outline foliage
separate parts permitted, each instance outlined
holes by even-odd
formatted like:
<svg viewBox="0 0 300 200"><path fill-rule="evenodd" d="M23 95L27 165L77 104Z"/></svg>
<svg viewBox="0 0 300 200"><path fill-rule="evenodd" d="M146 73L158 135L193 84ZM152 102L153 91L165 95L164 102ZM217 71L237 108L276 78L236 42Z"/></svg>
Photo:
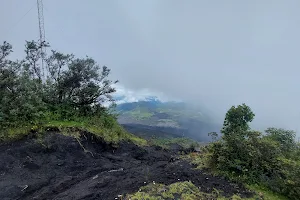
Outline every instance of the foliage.
<svg viewBox="0 0 300 200"><path fill-rule="evenodd" d="M206 161L210 168L214 169L220 174L222 174L232 179L246 182L251 184L258 183L266 186L275 192L283 194L292 199L300 199L300 193L299 183L300 177L300 163L299 148L295 140L295 135L294 131L275 128L268 128L265 134L250 129L249 124L255 116L251 109L247 105L243 104L236 107L231 107L226 114L222 132L222 138L218 141L212 143L206 147L209 157Z"/></svg>
<svg viewBox="0 0 300 200"><path fill-rule="evenodd" d="M44 104L40 98L41 90L42 85L35 79L31 79L31 75L28 69L28 65L23 61L11 61L7 59L12 51L12 47L9 43L5 42L0 47L0 93L1 93L0 100L0 126L5 127L9 126L13 123L26 121L30 122L34 122L36 119L40 118L44 109Z"/></svg>
<svg viewBox="0 0 300 200"><path fill-rule="evenodd" d="M212 154L208 151L207 151L205 147L202 147L201 152L202 153L194 152L190 153L186 155L183 155L182 158L185 159L190 160L193 165L194 163L197 167L197 169L207 169L212 167L212 164L210 163ZM213 172L213 169L211 169L211 172Z"/></svg>
<svg viewBox="0 0 300 200"><path fill-rule="evenodd" d="M275 195L270 195L262 197L258 194L257 194L250 198L242 198L238 195L234 195L231 197L224 197L222 194L227 191L220 191L214 188L212 192L210 193L201 192L198 187L193 184L192 182L188 181L178 182L167 185L156 183L154 182L140 188L139 191L133 194L127 194L124 199L127 200L131 199L132 200L137 200L144 199L151 200L176 199L193 200L206 199L229 200L229 199L236 200L257 200L266 199L266 200L270 199L269 196L276 197ZM277 200L285 200L283 197Z"/></svg>
<svg viewBox="0 0 300 200"><path fill-rule="evenodd" d="M115 88L111 87L114 82L107 78L111 70L104 66L100 68L92 58L76 58L71 54L64 54L53 50L49 56L43 54L46 64L46 69L44 72L39 62L42 55L41 48L50 46L45 43L40 44L34 41L26 41L25 50L26 55L24 59L20 61L10 61L8 57L12 51L12 47L9 43L5 42L0 47L0 89L1 95L0 100L1 104L0 113L0 125L2 126L22 121L33 123L45 117L46 111L62 119L70 119L73 117L96 115L101 116L101 114L106 112L101 103L112 101L111 93L115 92Z"/></svg>
<svg viewBox="0 0 300 200"><path fill-rule="evenodd" d="M218 137L218 134L215 132L210 132L209 131L208 136L211 136L213 141L216 141Z"/></svg>
<svg viewBox="0 0 300 200"><path fill-rule="evenodd" d="M0 126L1 130L0 135L0 140L6 140L17 139L30 132L32 128L40 131L49 126L57 126L63 129L68 129L68 125L92 132L102 137L107 141L114 142L125 139L133 140L136 143L144 143L146 142L124 131L116 121L115 115L110 112L111 108L104 107L103 104L109 103L114 104L111 94L115 92L113 84L118 82L109 80L110 69L105 66L101 67L91 57L77 58L71 54L64 54L60 52L52 50L49 55L43 54L42 48L50 46L46 43L40 43L33 41L26 41L25 48L25 56L23 60L11 61L8 56L13 52L10 43L4 42L0 47ZM43 70L40 61L43 56L45 65Z"/></svg>
<svg viewBox="0 0 300 200"><path fill-rule="evenodd" d="M219 195L215 194L211 194L200 192L198 188L192 183L188 181L184 181L186 182L180 182L174 183L168 186L161 184L152 183L146 186L140 188L139 192L135 193L136 194L127 195L125 199L139 200L140 199L158 200L169 199L182 199L191 200L213 198L215 198Z"/></svg>
<svg viewBox="0 0 300 200"><path fill-rule="evenodd" d="M75 114L85 116L95 114L101 110L101 103L108 101L112 101L111 93L115 92L115 88L111 87L112 83L117 83L106 79L111 71L104 65L101 70L95 61L91 58L87 57L83 59L74 59L74 56L69 54L65 55L56 51L52 51L52 53L47 60L47 67L50 75L47 80L46 89L48 91L46 99L49 104L53 105L52 109L55 110L60 107L62 117L70 117Z"/></svg>
<svg viewBox="0 0 300 200"><path fill-rule="evenodd" d="M285 156L289 156L296 148L296 144L297 146L295 139L296 135L294 131L281 129L275 128L269 128L264 132L268 133L266 135L266 137L271 139L272 140L277 142L279 147L281 151Z"/></svg>
<svg viewBox="0 0 300 200"><path fill-rule="evenodd" d="M222 130L223 136L225 141L229 143L234 142L245 139L246 134L249 129L249 125L248 123L252 121L255 115L254 114L251 109L251 108L244 104L240 105L236 106L238 107L233 106L230 108L226 114Z"/></svg>
<svg viewBox="0 0 300 200"><path fill-rule="evenodd" d="M279 194L272 191L268 188L257 184L253 184L251 185L247 185L247 189L248 188L253 191L254 191L261 197L265 200L288 200L288 198L284 196ZM254 197L253 199L255 199Z"/></svg>

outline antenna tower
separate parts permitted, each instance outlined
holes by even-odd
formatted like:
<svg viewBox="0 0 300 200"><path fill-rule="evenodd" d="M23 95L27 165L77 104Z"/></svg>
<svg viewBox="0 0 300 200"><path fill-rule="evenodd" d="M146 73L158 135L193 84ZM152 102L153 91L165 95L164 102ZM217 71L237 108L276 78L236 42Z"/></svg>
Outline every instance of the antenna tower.
<svg viewBox="0 0 300 200"><path fill-rule="evenodd" d="M44 58L46 51L46 49L43 44L45 43L45 34L44 23L43 6L43 0L37 0L38 15L39 25L39 31L41 50L41 69L42 77L44 77Z"/></svg>

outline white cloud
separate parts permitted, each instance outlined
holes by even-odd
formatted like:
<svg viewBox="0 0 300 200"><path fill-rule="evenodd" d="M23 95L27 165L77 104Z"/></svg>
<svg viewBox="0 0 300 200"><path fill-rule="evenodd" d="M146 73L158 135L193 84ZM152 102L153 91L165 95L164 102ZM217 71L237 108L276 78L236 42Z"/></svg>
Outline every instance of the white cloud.
<svg viewBox="0 0 300 200"><path fill-rule="evenodd" d="M168 97L161 92L158 92L150 90L146 88L135 91L130 89L128 89L121 85L117 84L115 85L116 91L116 92L113 96L117 99L116 103L118 104L132 102L144 101L148 99L150 98L148 97L154 97L163 102L170 101L177 101L179 100Z"/></svg>

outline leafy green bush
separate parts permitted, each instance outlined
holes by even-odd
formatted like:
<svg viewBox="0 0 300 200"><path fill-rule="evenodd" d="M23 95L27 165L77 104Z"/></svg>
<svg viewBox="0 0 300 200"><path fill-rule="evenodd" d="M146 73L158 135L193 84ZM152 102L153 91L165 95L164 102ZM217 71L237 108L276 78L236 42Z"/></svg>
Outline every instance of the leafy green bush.
<svg viewBox="0 0 300 200"><path fill-rule="evenodd" d="M250 130L248 123L253 120L254 114L249 107L244 104L237 107L233 107L227 112L223 126L221 139L211 144L207 148L210 153L210 157L208 163L210 167L218 171L219 173L234 179L253 184L257 183L265 185L274 191L285 195L292 199L300 199L300 161L299 146L295 140L295 134L293 131L274 128L268 128L265 135L257 131Z"/></svg>

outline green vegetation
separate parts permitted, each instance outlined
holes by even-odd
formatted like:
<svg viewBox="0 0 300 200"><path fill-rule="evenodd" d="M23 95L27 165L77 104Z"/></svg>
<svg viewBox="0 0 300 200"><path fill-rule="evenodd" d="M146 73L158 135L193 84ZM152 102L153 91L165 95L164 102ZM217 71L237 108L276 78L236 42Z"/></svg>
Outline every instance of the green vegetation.
<svg viewBox="0 0 300 200"><path fill-rule="evenodd" d="M130 111L125 112L125 114L127 114L131 115L134 119L141 120L148 119L154 115L153 113L149 112L147 108L140 107L136 107L136 108Z"/></svg>
<svg viewBox="0 0 300 200"><path fill-rule="evenodd" d="M178 106L174 108L173 109L171 104L169 108L168 106L167 108L168 104L161 107L162 108L157 108L157 111L160 113L165 113L169 115L174 117L175 118L179 117L183 118L189 118L202 121L204 122L207 121L207 120L203 114L201 112L190 109L184 107L180 107Z"/></svg>
<svg viewBox="0 0 300 200"><path fill-rule="evenodd" d="M223 126L221 139L212 143L204 148L203 152L200 156L193 154L189 155L193 162L199 165L200 168L210 168L214 173L225 176L233 180L239 181L248 184L255 189L265 191L264 194L268 195L270 199L285 199L275 194L281 194L291 199L300 199L300 146L295 140L295 134L293 131L275 128L268 128L264 134L250 129L249 124L253 119L255 115L249 107L244 104L236 107L231 107L226 114L225 120ZM212 135L214 139L217 137L214 132ZM273 198L272 195L277 197Z"/></svg>
<svg viewBox="0 0 300 200"><path fill-rule="evenodd" d="M130 194L125 197L125 199L138 200L144 199L151 200L175 199L194 200L207 199L230 200L228 199L237 200L242 200L240 199L249 200L259 200L263 198L257 194L250 198L242 198L237 195L233 195L232 197L228 198L222 196L222 191L217 191L219 190L214 189L212 193L205 193L200 191L198 187L195 186L192 182L186 181L184 182L178 182L167 186L162 184L152 183L143 187L140 188L139 191L134 194Z"/></svg>
<svg viewBox="0 0 300 200"><path fill-rule="evenodd" d="M264 186L256 184L252 184L247 186L248 188L249 189L256 192L258 194L263 197L264 200L288 200L288 198L284 196L272 191L268 188Z"/></svg>
<svg viewBox="0 0 300 200"><path fill-rule="evenodd" d="M142 146L147 144L146 140L143 139L135 136L132 134L127 132L114 120L110 121L114 124L110 127L105 126L98 118L93 120L89 120L85 119L79 122L73 121L51 121L47 124L45 124L45 126L44 130L52 127L54 128L58 128L62 134L64 134L72 136L74 135L74 130L85 131L92 133L96 136L103 138L106 142L116 144L121 141L130 141L138 145L142 145Z"/></svg>
<svg viewBox="0 0 300 200"><path fill-rule="evenodd" d="M154 138L148 141L149 144L159 146L166 149L169 149L172 144L177 144L183 147L184 148L194 148L199 146L199 143L195 142L195 141L188 138Z"/></svg>
<svg viewBox="0 0 300 200"><path fill-rule="evenodd" d="M158 184L152 183L146 186L140 188L139 192L136 193L131 195L127 195L126 199L138 200L143 199L155 200L172 199L176 199L174 198L181 199L191 200L198 199L202 199L206 197L214 197L213 194L207 194L200 192L198 188L193 184L190 182L185 181L187 182L180 182L172 184L168 186L166 186L162 184Z"/></svg>
<svg viewBox="0 0 300 200"><path fill-rule="evenodd" d="M119 115L125 116L137 120L146 121L150 121L156 123L162 123L173 124L170 126L179 126L178 120L182 119L189 119L201 122L210 122L207 116L197 110L197 108L193 109L190 108L186 105L182 103L176 102L164 102L156 101L158 102L144 101L138 101L140 102L125 103L117 106L117 110Z"/></svg>
<svg viewBox="0 0 300 200"><path fill-rule="evenodd" d="M12 47L9 43L5 42L0 46L0 135L0 141L5 141L19 139L31 132L43 133L48 127L57 127L63 134L74 129L91 132L109 142L116 143L121 140L130 140L138 144L145 144L145 141L126 132L116 121L116 117L111 113L109 108L103 106L104 103L114 105L113 99L111 95L116 90L111 86L118 81L112 81L108 79L110 71L106 66L100 67L91 57L77 58L71 54L65 54L52 50L49 56L42 53L41 48L50 46L45 43L40 44L34 41L26 41L24 59L13 61L8 59L12 51ZM43 56L44 64L44 71L39 61Z"/></svg>

